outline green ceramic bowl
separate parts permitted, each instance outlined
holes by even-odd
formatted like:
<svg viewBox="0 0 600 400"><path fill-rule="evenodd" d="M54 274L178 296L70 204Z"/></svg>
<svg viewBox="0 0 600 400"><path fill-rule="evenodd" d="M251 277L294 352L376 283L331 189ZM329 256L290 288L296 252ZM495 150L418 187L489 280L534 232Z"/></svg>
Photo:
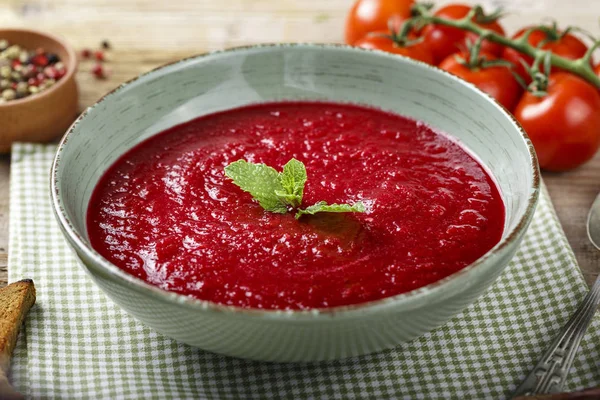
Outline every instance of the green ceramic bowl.
<svg viewBox="0 0 600 400"><path fill-rule="evenodd" d="M185 343L210 351L243 358L274 361L310 361L339 359L383 350L411 340L442 324L465 308L492 284L512 257L531 219L537 200L539 185L538 167L531 143L516 121L499 105L472 85L428 65L390 54L341 46L296 44L248 47L201 55L159 68L117 88L81 115L61 141L52 170L53 205L59 224L83 267L102 290L131 315L159 332ZM253 103L286 99L326 100L370 105L417 119L454 136L488 168L499 185L506 207L506 227L501 241L488 253L468 267L440 281L411 292L364 304L309 311L270 311L236 308L193 299L154 287L124 272L106 260L90 247L85 218L91 193L100 177L118 157L141 141L167 128L202 115Z"/></svg>

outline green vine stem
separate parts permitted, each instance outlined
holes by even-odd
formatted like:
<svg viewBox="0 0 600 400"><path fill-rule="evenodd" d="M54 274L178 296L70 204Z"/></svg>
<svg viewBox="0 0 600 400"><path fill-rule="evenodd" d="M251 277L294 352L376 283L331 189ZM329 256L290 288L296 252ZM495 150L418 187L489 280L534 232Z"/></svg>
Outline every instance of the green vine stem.
<svg viewBox="0 0 600 400"><path fill-rule="evenodd" d="M413 14L416 20L423 24L428 24L432 23L456 28L474 33L480 36L484 36L486 40L497 43L516 50L533 58L534 60L543 59L549 55L551 65L562 69L577 75L581 77L600 89L600 79L593 70L590 63L594 50L600 46L600 41L595 41L584 56L580 59L572 60L556 55L549 51L532 46L527 42L532 30L528 31L518 39L511 39L501 35L491 30L483 28L475 22L480 18L485 15L481 6L474 6L467 16L461 19L456 20L448 19L437 16L430 12L430 8L426 5L416 4L413 9Z"/></svg>

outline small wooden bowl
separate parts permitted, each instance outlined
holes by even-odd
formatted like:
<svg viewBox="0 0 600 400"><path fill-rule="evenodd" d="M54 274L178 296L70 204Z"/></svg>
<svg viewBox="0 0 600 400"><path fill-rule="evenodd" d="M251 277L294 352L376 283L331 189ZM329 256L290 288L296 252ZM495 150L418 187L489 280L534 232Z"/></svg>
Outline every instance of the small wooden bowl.
<svg viewBox="0 0 600 400"><path fill-rule="evenodd" d="M39 142L46 142L63 135L78 114L78 92L75 77L77 66L77 59L75 51L64 41L50 34L27 29L0 29L0 39L7 39L11 45L16 44L28 50L43 48L48 52L57 54L67 69L67 73L52 87L37 94L0 104L0 153L6 153L10 151L11 144L16 141Z"/></svg>

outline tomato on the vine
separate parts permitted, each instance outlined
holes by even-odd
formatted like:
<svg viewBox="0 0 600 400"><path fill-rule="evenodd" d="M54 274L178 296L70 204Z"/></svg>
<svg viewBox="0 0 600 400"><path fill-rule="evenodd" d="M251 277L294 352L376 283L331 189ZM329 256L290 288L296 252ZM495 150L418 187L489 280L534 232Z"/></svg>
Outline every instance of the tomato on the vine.
<svg viewBox="0 0 600 400"><path fill-rule="evenodd" d="M345 41L347 44L354 45L356 41L361 39L370 32L386 30L389 28L389 22L391 17L394 28L398 28L401 20L402 21L411 17L411 8L415 2L414 0L357 0L351 8L346 20L345 35Z"/></svg>
<svg viewBox="0 0 600 400"><path fill-rule="evenodd" d="M486 53L495 55L499 57L502 53L504 48L501 44L495 43L488 40L483 40L481 44L481 50ZM492 31L505 37L505 32L501 24L497 21L492 21L492 22L481 24L477 24L481 27ZM472 32L466 32L465 42L469 42L474 43L478 40L479 36Z"/></svg>
<svg viewBox="0 0 600 400"><path fill-rule="evenodd" d="M578 38L570 33L562 34L553 27L551 29L555 31L555 34L549 36L548 33L538 29L532 30L527 42L536 48L543 40L547 43L542 44L541 49L548 50L557 55L570 59L577 59L583 57L587 50L587 46ZM533 62L532 58L519 52L514 49L506 47L503 52L502 57L515 65L514 70L527 83L531 82L531 78L520 61L521 60L525 61L527 65L531 66ZM512 39L519 39L529 28L523 28L514 35ZM552 72L562 71L559 68L553 68Z"/></svg>
<svg viewBox="0 0 600 400"><path fill-rule="evenodd" d="M473 43L477 41L479 35L456 28L434 24L430 24L424 28L423 33L425 40L432 49L436 63L438 64L451 54L462 51L466 45L468 40ZM462 4L450 4L439 9L433 15L447 19L458 20L466 17L472 8L470 6ZM484 39L481 47L484 52L499 56L502 51L502 46ZM483 28L491 30L499 34L504 35L504 30L497 20L492 22L476 23Z"/></svg>
<svg viewBox="0 0 600 400"><path fill-rule="evenodd" d="M433 64L433 56L431 51L425 42L420 42L404 45L395 42L388 31L379 31L367 35L360 40L354 43L355 46L368 49L376 49L400 55L421 61L429 64Z"/></svg>
<svg viewBox="0 0 600 400"><path fill-rule="evenodd" d="M461 50L460 48L464 42L466 35L466 31L456 28L434 24L430 24L425 27L423 31L423 37L433 52L435 64L438 64L448 56ZM451 4L437 10L434 15L448 19L458 20L465 17L471 9L470 6L459 4Z"/></svg>
<svg viewBox="0 0 600 400"><path fill-rule="evenodd" d="M483 91L490 95L506 108L512 111L519 100L522 89L511 73L509 67L502 65L492 65L486 66L484 63L497 60L497 58L492 54L480 52L479 57L485 60L481 64L473 66L469 66L467 61L470 56L468 53L458 53L448 56L438 67L449 72L473 84Z"/></svg>
<svg viewBox="0 0 600 400"><path fill-rule="evenodd" d="M558 72L550 75L548 85L546 89L547 94L540 98L528 92L523 95L516 108L514 114L529 136L535 148L541 168L552 171L564 171L578 167L593 157L600 146L600 94L597 88L581 78L565 72Z"/></svg>

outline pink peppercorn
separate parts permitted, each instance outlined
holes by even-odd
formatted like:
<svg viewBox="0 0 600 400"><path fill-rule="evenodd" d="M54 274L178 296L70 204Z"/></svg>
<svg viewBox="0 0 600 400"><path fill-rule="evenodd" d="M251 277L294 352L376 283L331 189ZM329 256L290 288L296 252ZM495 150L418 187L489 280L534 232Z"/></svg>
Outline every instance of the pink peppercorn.
<svg viewBox="0 0 600 400"><path fill-rule="evenodd" d="M91 71L97 78L102 79L106 78L106 73L102 65L103 64L98 63L96 64L95 64Z"/></svg>
<svg viewBox="0 0 600 400"><path fill-rule="evenodd" d="M41 54L36 54L32 59L32 63L37 66L42 67L44 67L48 65L48 59L43 53Z"/></svg>
<svg viewBox="0 0 600 400"><path fill-rule="evenodd" d="M45 75L49 78L53 79L57 79L58 76L58 72L55 67L49 66L45 68L44 69L44 75Z"/></svg>

